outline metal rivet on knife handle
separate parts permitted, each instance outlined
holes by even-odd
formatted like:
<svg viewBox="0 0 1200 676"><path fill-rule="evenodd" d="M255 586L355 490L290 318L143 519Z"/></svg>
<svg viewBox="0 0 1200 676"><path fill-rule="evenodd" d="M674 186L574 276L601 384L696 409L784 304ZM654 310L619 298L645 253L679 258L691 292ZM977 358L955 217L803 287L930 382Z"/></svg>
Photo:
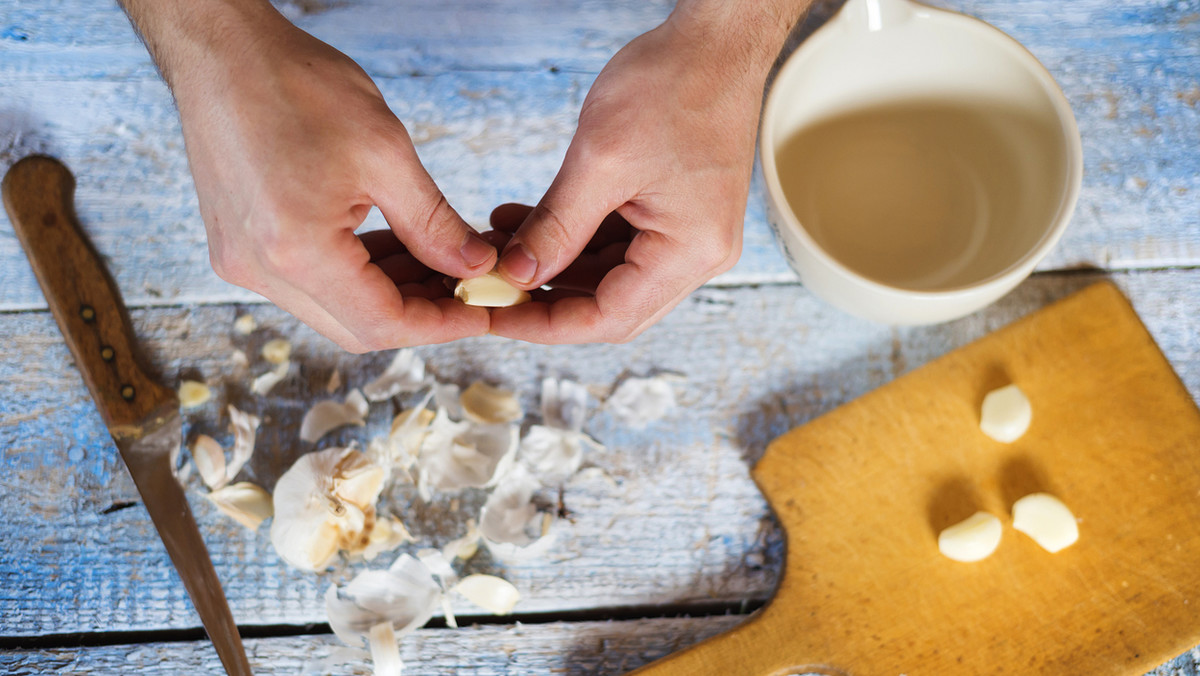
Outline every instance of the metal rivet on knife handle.
<svg viewBox="0 0 1200 676"><path fill-rule="evenodd" d="M127 401L132 401L135 395L135 390L133 386L127 384L122 386L120 390L120 395Z"/></svg>
<svg viewBox="0 0 1200 676"><path fill-rule="evenodd" d="M79 314L84 321L90 323L94 321L96 314L94 308L89 305L85 305L81 307Z"/></svg>
<svg viewBox="0 0 1200 676"><path fill-rule="evenodd" d="M102 360L106 362L111 362L115 357L115 352L112 347L108 346L102 346L100 354Z"/></svg>

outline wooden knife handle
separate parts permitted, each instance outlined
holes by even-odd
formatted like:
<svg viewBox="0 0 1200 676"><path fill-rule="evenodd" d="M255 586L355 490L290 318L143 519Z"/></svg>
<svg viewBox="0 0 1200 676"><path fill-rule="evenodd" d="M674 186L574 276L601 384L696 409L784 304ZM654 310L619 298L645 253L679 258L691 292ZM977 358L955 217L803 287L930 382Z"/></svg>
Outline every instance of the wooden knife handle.
<svg viewBox="0 0 1200 676"><path fill-rule="evenodd" d="M154 380L143 365L126 308L115 285L78 222L73 207L75 179L64 164L49 156L29 156L14 164L5 175L0 191L10 220L86 384L113 436L141 436L141 423L166 404L177 409L177 394Z"/></svg>

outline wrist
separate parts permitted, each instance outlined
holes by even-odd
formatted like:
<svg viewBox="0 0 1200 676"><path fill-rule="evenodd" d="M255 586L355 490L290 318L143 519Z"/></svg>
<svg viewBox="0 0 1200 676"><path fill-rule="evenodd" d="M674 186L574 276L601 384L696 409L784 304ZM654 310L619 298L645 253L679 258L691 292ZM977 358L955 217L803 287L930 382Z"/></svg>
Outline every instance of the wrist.
<svg viewBox="0 0 1200 676"><path fill-rule="evenodd" d="M764 76L776 59L792 28L813 0L764 0L746 3L723 0L679 0L666 22L696 44L705 45L739 61L745 67L761 70Z"/></svg>

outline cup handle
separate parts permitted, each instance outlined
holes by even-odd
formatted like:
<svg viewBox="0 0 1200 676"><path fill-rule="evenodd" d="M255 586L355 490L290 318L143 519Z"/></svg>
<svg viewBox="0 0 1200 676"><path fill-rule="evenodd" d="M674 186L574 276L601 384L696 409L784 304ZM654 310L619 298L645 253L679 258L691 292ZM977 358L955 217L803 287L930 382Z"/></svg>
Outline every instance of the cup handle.
<svg viewBox="0 0 1200 676"><path fill-rule="evenodd" d="M914 4L908 0L848 0L841 12L841 19L848 28L858 31L877 32L906 21L914 14Z"/></svg>

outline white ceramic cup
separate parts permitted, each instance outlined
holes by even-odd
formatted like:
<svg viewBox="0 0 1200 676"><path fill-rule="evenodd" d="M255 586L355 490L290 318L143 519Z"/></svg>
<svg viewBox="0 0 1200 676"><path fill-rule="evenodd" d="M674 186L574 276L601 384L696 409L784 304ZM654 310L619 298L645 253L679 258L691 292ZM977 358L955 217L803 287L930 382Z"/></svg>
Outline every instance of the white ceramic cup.
<svg viewBox="0 0 1200 676"><path fill-rule="evenodd" d="M840 12L792 53L773 82L762 116L759 151L766 185L768 219L800 281L814 293L851 314L888 324L927 324L961 317L994 302L1026 278L1062 235L1074 208L1082 179L1082 150L1074 117L1060 89L1034 56L1000 30L970 17L901 0L849 0Z"/></svg>

